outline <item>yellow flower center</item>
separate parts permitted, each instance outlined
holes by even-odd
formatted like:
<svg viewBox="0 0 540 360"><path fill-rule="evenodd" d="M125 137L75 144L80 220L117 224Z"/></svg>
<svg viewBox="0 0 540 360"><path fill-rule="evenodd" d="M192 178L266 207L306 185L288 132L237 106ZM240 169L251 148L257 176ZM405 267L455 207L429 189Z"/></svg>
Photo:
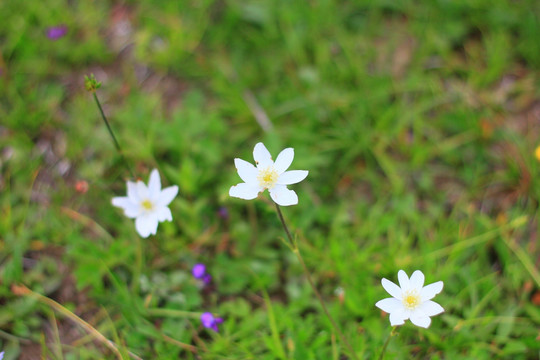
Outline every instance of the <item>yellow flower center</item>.
<svg viewBox="0 0 540 360"><path fill-rule="evenodd" d="M143 200L141 203L141 204L144 209L149 211L153 209L153 205L151 201L147 200Z"/></svg>
<svg viewBox="0 0 540 360"><path fill-rule="evenodd" d="M416 290L407 290L403 295L403 297L402 302L406 309L412 310L419 306L421 302L421 300L420 296Z"/></svg>
<svg viewBox="0 0 540 360"><path fill-rule="evenodd" d="M277 172L272 165L266 168L267 169L260 170L257 176L257 180L258 180L260 186L265 188L270 189L274 187L277 181L279 176Z"/></svg>

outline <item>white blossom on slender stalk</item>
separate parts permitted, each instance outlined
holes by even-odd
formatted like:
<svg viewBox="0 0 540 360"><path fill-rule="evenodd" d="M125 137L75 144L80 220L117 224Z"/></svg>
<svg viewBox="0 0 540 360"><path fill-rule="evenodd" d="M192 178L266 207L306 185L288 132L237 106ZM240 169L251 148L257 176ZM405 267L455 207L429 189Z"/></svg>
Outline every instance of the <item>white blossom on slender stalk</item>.
<svg viewBox="0 0 540 360"><path fill-rule="evenodd" d="M135 226L137 231L141 237L145 238L152 234L155 236L159 222L168 221L172 221L172 215L168 206L178 193L178 186L174 186L168 187L162 190L159 172L155 168L150 175L148 186L141 181L133 182L127 181L127 197L113 197L112 204L123 209L125 215L129 218L135 218Z"/></svg>
<svg viewBox="0 0 540 360"><path fill-rule="evenodd" d="M244 182L231 187L229 193L230 196L248 200L255 199L261 191L268 189L271 197L278 205L285 206L294 205L298 203L298 196L294 191L287 188L287 185L298 183L307 177L309 171L299 170L286 171L292 163L294 156L294 148L287 148L280 152L274 163L269 152L263 143L256 143L253 154L256 166L248 162L238 158L234 159L239 176Z"/></svg>
<svg viewBox="0 0 540 360"><path fill-rule="evenodd" d="M399 270L398 274L399 286L383 277L382 282L382 286L392 297L378 301L375 305L382 310L390 314L390 322L392 326L403 325L406 319L410 319L413 324L427 329L431 323L430 317L444 312L444 310L438 303L431 301L433 297L442 291L444 282L440 281L424 286L424 275L420 270L416 270L409 279L405 271Z"/></svg>

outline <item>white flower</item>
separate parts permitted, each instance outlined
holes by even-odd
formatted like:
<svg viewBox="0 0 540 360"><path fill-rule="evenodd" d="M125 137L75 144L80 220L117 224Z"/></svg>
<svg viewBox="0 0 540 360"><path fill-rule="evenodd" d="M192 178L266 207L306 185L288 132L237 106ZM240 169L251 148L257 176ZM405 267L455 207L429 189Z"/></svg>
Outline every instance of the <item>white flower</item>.
<svg viewBox="0 0 540 360"><path fill-rule="evenodd" d="M298 195L293 191L288 189L287 185L298 183L307 177L309 171L301 170L286 171L292 163L294 156L294 148L285 148L279 155L274 163L269 152L266 148L263 143L257 143L254 148L253 155L257 168L250 163L238 158L234 160L239 175L244 182L230 188L229 195L233 197L249 200L256 198L259 192L268 189L271 197L278 205L285 206L294 205L298 203Z"/></svg>
<svg viewBox="0 0 540 360"><path fill-rule="evenodd" d="M381 282L383 287L392 297L378 301L375 305L382 310L390 314L390 322L392 326L399 325L403 325L405 320L410 319L412 323L420 327L427 328L430 326L431 322L430 316L437 315L445 311L440 305L430 300L443 290L443 282L439 281L423 287L424 281L424 274L418 270L413 273L410 280L404 270L399 270L398 274L399 286L388 280L383 278Z"/></svg>
<svg viewBox="0 0 540 360"><path fill-rule="evenodd" d="M127 181L127 197L113 197L112 204L123 209L125 215L129 218L136 218L135 223L136 229L140 236L145 238L152 234L156 234L159 222L168 221L172 221L172 215L168 206L178 193L178 186L174 186L168 187L162 190L159 172L155 168L150 175L148 187L141 181L133 182Z"/></svg>

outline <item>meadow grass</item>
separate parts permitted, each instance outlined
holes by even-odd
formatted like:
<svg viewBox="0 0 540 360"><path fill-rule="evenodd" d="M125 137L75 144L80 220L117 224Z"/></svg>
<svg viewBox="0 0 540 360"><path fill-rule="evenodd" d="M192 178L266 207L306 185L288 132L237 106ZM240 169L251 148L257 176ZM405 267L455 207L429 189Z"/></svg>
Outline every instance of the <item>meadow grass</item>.
<svg viewBox="0 0 540 360"><path fill-rule="evenodd" d="M216 1L24 1L0 1L0 214L0 344L6 359L129 359L133 354L145 359L347 359L351 357L322 311L296 257L282 242L286 235L267 193L250 202L228 197L229 188L239 182L233 158L250 160L253 146L262 140L274 156L285 147L295 148L294 169L309 169L308 179L290 187L298 193L299 205L282 209L319 292L360 359L376 359L390 332L389 318L373 305L387 295L380 283L382 276L395 282L398 270L423 270L427 283L444 280L444 290L435 299L446 311L433 319L430 329L421 329L407 322L389 342L386 359L537 359L540 353L540 292L538 222L540 160L534 154L540 143L540 3L534 0L414 1ZM146 182L153 167L160 170L163 186L179 185L179 196L170 204L174 221L160 224L157 235L141 240L131 221L111 205L111 197L125 195L125 180L131 178L109 135L91 94L84 89L84 76L93 73L103 84L96 92L134 174ZM203 328L198 317L207 310L225 318L218 333ZM191 274L192 265L204 262L213 282L205 288ZM47 28L65 24L68 33L56 40L47 38ZM83 319L102 339L78 321Z"/></svg>

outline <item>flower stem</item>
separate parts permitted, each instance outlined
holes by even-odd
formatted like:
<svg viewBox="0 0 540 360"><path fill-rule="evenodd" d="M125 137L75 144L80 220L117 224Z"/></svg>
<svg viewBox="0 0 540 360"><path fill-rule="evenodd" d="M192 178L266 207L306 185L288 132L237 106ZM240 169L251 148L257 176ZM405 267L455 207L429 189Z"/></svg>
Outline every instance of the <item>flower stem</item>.
<svg viewBox="0 0 540 360"><path fill-rule="evenodd" d="M102 118L105 124L110 135L113 140L115 147L117 151L120 155L124 163L126 168L130 174L132 178L135 178L130 166L126 159L113 131L105 115L99 100L97 96L95 91L93 91L92 94L94 99L96 103Z"/></svg>
<svg viewBox="0 0 540 360"><path fill-rule="evenodd" d="M140 279L142 272L144 261L144 254L142 246L142 242L139 236L137 236L137 245L135 257L135 268L132 281L131 287L134 294L138 293L139 289Z"/></svg>
<svg viewBox="0 0 540 360"><path fill-rule="evenodd" d="M323 300L312 279L311 274L306 265L301 254L297 245L293 238L285 221L279 205L276 202L276 209L280 220L287 235L290 245L293 252L297 257L303 269L307 279L318 300L321 305L325 314L338 334L342 342L348 349L352 358L358 360L358 359L352 347L333 318L330 313Z"/></svg>
<svg viewBox="0 0 540 360"><path fill-rule="evenodd" d="M378 360L382 360L386 351L388 345L391 338L395 335L397 331L397 327L395 326L393 326L391 332L388 336L384 344L381 352L378 358Z"/></svg>
<svg viewBox="0 0 540 360"><path fill-rule="evenodd" d="M173 309L161 308L150 308L146 310L150 316L158 317L179 318L190 318L199 319L203 312L193 312Z"/></svg>

